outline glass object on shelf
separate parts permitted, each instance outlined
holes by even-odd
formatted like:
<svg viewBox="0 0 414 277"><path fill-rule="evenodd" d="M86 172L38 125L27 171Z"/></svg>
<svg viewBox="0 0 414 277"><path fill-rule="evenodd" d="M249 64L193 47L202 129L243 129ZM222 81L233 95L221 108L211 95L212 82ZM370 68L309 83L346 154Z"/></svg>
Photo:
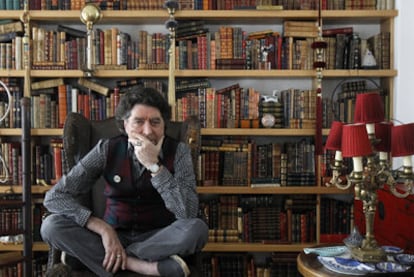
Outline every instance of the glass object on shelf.
<svg viewBox="0 0 414 277"><path fill-rule="evenodd" d="M261 122L264 127L269 128L273 127L275 124L275 119L274 115L270 114L264 114L261 120Z"/></svg>

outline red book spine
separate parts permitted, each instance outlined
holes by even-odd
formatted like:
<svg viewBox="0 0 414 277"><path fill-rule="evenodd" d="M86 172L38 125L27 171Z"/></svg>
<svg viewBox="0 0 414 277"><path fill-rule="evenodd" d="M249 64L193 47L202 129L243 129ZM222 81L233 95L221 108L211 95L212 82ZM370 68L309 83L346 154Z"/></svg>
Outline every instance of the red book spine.
<svg viewBox="0 0 414 277"><path fill-rule="evenodd" d="M58 86L58 106L59 110L58 117L58 124L59 128L63 128L64 123L67 115L67 94L66 85L63 84Z"/></svg>
<svg viewBox="0 0 414 277"><path fill-rule="evenodd" d="M53 148L54 159L54 163L55 181L56 183L62 176L62 150L58 143Z"/></svg>
<svg viewBox="0 0 414 277"><path fill-rule="evenodd" d="M83 100L84 110L83 108L84 112L84 116L88 119L90 119L90 111L91 113L90 104L90 95L88 94L84 94Z"/></svg>

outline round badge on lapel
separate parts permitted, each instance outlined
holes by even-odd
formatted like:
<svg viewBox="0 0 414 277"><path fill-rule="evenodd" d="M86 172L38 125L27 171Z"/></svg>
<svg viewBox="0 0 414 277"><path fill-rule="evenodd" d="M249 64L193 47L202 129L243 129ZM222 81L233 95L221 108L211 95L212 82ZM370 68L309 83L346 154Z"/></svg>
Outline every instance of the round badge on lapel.
<svg viewBox="0 0 414 277"><path fill-rule="evenodd" d="M113 181L117 183L119 183L121 181L121 177L119 175L115 175L113 178Z"/></svg>

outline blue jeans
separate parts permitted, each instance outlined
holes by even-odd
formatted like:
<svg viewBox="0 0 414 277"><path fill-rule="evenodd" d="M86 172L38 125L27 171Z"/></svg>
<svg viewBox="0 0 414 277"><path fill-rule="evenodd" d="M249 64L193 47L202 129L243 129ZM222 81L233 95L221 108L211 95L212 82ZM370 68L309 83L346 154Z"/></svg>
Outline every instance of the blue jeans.
<svg viewBox="0 0 414 277"><path fill-rule="evenodd" d="M127 231L119 231L118 236L126 251L129 256L134 256L140 259L150 261L158 261L166 258L174 254L184 257L201 251L208 239L208 227L204 221L197 218L191 219L178 219L170 225L163 228L147 232ZM53 247L61 250L76 258L80 261L93 272L99 276L112 276L113 274L106 271L102 266L105 253L101 238L99 235L77 224L73 221L61 215L52 214L46 217L42 223L41 229L41 233L43 240Z"/></svg>

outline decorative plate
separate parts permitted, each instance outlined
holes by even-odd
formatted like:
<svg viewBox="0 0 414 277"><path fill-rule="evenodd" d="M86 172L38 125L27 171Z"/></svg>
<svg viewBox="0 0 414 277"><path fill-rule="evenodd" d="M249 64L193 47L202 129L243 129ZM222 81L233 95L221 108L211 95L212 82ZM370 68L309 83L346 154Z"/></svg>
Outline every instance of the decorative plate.
<svg viewBox="0 0 414 277"><path fill-rule="evenodd" d="M397 254L395 257L395 258L400 264L405 265L413 265L414 263L414 255L410 254Z"/></svg>
<svg viewBox="0 0 414 277"><path fill-rule="evenodd" d="M367 264L365 264L353 259L342 258L338 257L324 257L318 256L318 260L328 269L334 272L345 274L360 275L364 275L367 273L375 271L375 266Z"/></svg>
<svg viewBox="0 0 414 277"><path fill-rule="evenodd" d="M400 248L396 246L382 246L382 248L386 253L387 254L399 254L403 252L403 249Z"/></svg>
<svg viewBox="0 0 414 277"><path fill-rule="evenodd" d="M400 264L395 262L379 262L381 263L377 263L376 266L381 272L404 272L411 268L411 266L405 265Z"/></svg>
<svg viewBox="0 0 414 277"><path fill-rule="evenodd" d="M327 257L338 256L346 252L347 251L347 247L345 246L332 246L330 247L309 248L304 248L304 252L305 254L314 253L320 256Z"/></svg>

